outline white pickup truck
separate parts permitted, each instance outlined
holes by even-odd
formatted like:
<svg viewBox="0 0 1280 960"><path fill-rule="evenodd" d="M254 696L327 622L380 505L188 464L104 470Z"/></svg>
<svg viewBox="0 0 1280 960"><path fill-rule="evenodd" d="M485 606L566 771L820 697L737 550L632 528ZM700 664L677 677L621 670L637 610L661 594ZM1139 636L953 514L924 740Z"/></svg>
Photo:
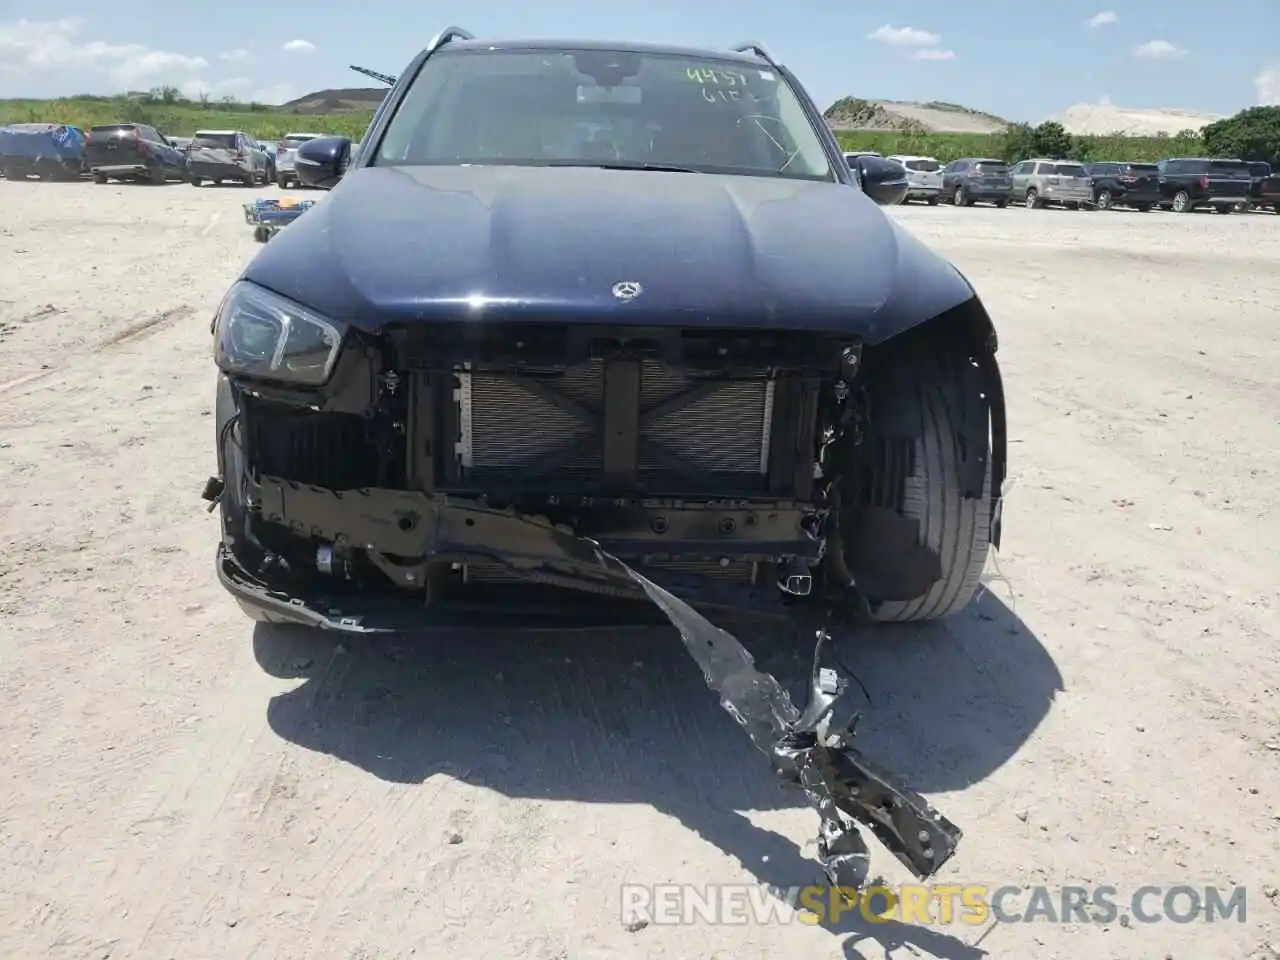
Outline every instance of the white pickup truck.
<svg viewBox="0 0 1280 960"><path fill-rule="evenodd" d="M941 163L933 157L902 155L894 155L886 158L903 166L908 173L909 187L904 203L917 199L925 200L929 205L937 205L942 188Z"/></svg>

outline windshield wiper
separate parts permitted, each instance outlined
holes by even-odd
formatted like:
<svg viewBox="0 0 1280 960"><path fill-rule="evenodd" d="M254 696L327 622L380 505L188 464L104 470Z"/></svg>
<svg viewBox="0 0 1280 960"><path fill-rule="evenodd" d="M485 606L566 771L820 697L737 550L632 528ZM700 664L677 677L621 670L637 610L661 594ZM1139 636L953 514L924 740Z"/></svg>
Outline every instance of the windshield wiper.
<svg viewBox="0 0 1280 960"><path fill-rule="evenodd" d="M552 160L537 164L540 165L562 167L584 167L613 170L655 171L661 172L698 173L696 169L677 165L639 161L615 160L611 161L605 160L597 161L596 160Z"/></svg>

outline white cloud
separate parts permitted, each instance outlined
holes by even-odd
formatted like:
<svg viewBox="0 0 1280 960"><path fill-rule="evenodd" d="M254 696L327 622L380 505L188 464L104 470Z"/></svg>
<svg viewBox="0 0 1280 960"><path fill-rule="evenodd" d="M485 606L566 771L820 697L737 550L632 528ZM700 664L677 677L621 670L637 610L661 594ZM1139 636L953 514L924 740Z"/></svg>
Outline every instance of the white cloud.
<svg viewBox="0 0 1280 960"><path fill-rule="evenodd" d="M908 26L896 27L886 24L867 35L866 39L872 40L895 46L931 46L937 44L940 39L940 35Z"/></svg>
<svg viewBox="0 0 1280 960"><path fill-rule="evenodd" d="M948 61L956 59L955 51L939 49L922 49L916 51L912 54L911 59L919 61Z"/></svg>
<svg viewBox="0 0 1280 960"><path fill-rule="evenodd" d="M227 62L241 62L250 58L250 53L247 49L241 48L224 51L218 54L218 59Z"/></svg>
<svg viewBox="0 0 1280 960"><path fill-rule="evenodd" d="M1132 52L1135 57L1147 59L1175 59L1183 57L1188 53L1186 49L1164 40L1152 40L1134 47Z"/></svg>
<svg viewBox="0 0 1280 960"><path fill-rule="evenodd" d="M73 78L83 85L75 92L85 92L108 80L125 89L187 81L191 73L209 66L205 58L150 48L138 43L123 44L82 40L84 20L80 18L66 18L53 21L19 21L0 24L0 61L5 72L15 76L23 88L13 92L30 96L41 92L33 89L33 85L61 80L64 87Z"/></svg>
<svg viewBox="0 0 1280 960"><path fill-rule="evenodd" d="M314 52L316 48L314 44L306 40L300 39L294 39L283 44L281 49L286 52L293 53L307 53Z"/></svg>
<svg viewBox="0 0 1280 960"><path fill-rule="evenodd" d="M1108 10L1097 13L1086 22L1090 28L1095 28L1116 23L1118 19L1117 14L1113 11Z"/></svg>
<svg viewBox="0 0 1280 960"><path fill-rule="evenodd" d="M1280 105L1280 65L1274 65L1263 69L1254 79L1258 105Z"/></svg>

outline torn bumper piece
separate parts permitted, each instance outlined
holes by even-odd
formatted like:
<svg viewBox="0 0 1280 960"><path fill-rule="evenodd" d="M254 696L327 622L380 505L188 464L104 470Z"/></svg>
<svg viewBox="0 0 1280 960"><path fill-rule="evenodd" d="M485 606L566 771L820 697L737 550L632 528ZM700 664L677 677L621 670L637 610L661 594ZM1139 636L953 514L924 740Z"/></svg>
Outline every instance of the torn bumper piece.
<svg viewBox="0 0 1280 960"><path fill-rule="evenodd" d="M822 662L827 634L817 631L809 702L802 713L774 677L755 668L752 656L733 635L709 622L691 603L626 565L594 541L538 518L488 507L470 499L412 494L412 511L379 518L384 527L374 543L394 543L396 554L419 557L482 556L504 564L516 575L584 590L649 599L678 630L687 649L723 706L771 763L778 778L801 789L820 817L819 859L831 885L857 890L868 876L869 854L856 825L861 823L920 880L931 876L954 854L962 833L920 796L868 761L849 744L854 726L833 724L833 712L848 682ZM390 618L374 624L332 619L314 606L247 579L224 546L219 553L218 572L225 588L266 618L352 632L412 629L411 623ZM359 491L335 492L312 488L303 500L271 495L309 489L264 478L260 510L266 518L289 525L302 535L326 536L323 499L359 497ZM300 507L314 496L313 511Z"/></svg>

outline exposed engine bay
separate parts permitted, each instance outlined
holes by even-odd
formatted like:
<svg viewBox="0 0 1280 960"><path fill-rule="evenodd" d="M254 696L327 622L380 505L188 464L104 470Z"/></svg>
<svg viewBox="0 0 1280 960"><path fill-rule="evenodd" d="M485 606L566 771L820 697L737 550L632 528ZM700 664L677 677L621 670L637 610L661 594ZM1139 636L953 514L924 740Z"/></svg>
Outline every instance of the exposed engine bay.
<svg viewBox="0 0 1280 960"><path fill-rule="evenodd" d="M308 389L223 377L219 395L219 477L211 479L204 496L224 509L218 570L224 585L262 616L356 633L410 628L474 589L529 585L572 593L569 604L628 601L656 611L677 628L708 683L784 780L800 787L821 818L819 857L832 884L857 888L866 877L868 853L853 822L865 824L918 878L930 876L954 853L961 831L849 746L852 728L832 721L833 708L847 681L821 662L828 623L870 624L871 609L859 586L862 569L891 574L909 596L938 579L938 555L919 545L915 522L892 508L893 493L876 489L885 449L860 457L870 412L862 386L865 354L859 343L822 334L550 327L429 327L353 335L327 387ZM800 712L773 676L756 671L750 655L733 636L708 621L698 609L792 618L817 635L810 703ZM985 374L979 357L973 376L986 376L985 408L971 412L984 431L968 496L984 497L983 474L1003 475L1003 437L987 445L987 421L1004 430L998 375ZM867 550L850 541L849 529L862 529Z"/></svg>

